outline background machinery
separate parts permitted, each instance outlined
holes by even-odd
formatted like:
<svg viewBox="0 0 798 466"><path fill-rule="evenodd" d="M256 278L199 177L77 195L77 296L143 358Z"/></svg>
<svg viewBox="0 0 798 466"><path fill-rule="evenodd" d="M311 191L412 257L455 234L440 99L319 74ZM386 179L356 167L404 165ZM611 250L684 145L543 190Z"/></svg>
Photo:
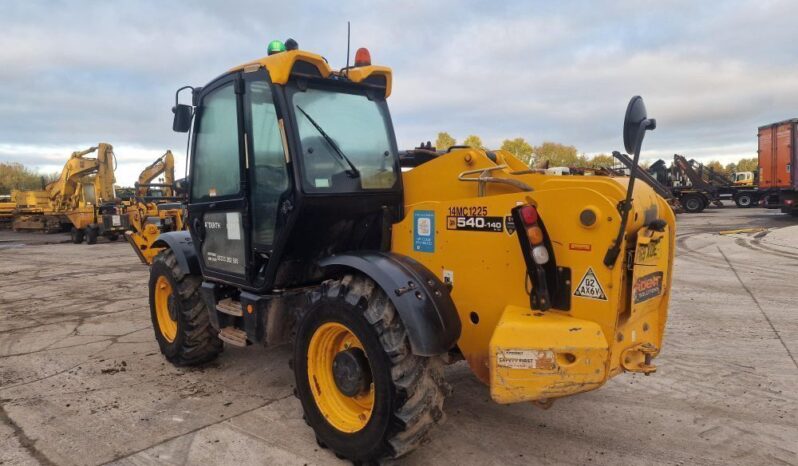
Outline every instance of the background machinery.
<svg viewBox="0 0 798 466"><path fill-rule="evenodd" d="M153 245L164 249L153 259L149 281L150 311L156 339L164 356L175 365L195 365L214 359L225 344L239 346L292 342L296 394L320 445L356 462L403 456L422 443L431 427L444 419L443 403L449 389L442 372L443 364L464 359L498 404L531 401L546 407L558 398L599 388L611 377L626 372L653 373L653 359L662 348L674 253L674 215L664 198L631 177L552 176L530 168L508 152L458 147L414 162L416 166L403 173L387 103L393 77L390 68L372 65L367 49L358 49L353 66L334 71L320 55L299 50L294 40L270 43L268 56L234 68L201 88L192 88L191 105L175 103L173 130L191 133L187 231L165 232ZM624 146L637 165L644 132L656 127L638 96L630 101L624 125Z"/></svg>
<svg viewBox="0 0 798 466"><path fill-rule="evenodd" d="M114 242L124 231L120 207L116 198L114 188L115 178L114 174L116 161L112 145L100 142L98 145L82 151L72 153L58 179L47 185L45 189L55 210L64 213L72 224L71 233L73 243L79 244L85 239L87 244L95 244L99 236L104 236ZM86 157L93 153L95 157Z"/></svg>
<svg viewBox="0 0 798 466"><path fill-rule="evenodd" d="M125 233L125 237L143 263L149 265L161 249L152 246L161 233L184 230L183 217L184 213L183 204L185 200L185 193L177 191L174 175L174 160L172 152L168 149L166 153L142 171L135 185L135 196L130 200L125 202L125 212L129 228ZM162 182L152 183L159 175L163 175Z"/></svg>
<svg viewBox="0 0 798 466"><path fill-rule="evenodd" d="M798 177L795 166L798 161L798 119L791 119L759 127L758 132L759 192L765 201L765 207L781 209L782 212L798 216Z"/></svg>

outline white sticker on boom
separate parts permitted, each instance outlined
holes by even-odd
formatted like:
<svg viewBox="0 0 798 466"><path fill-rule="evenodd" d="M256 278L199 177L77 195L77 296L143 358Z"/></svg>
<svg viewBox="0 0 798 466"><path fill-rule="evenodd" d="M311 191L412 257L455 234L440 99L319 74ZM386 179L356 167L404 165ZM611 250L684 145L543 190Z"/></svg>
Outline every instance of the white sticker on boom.
<svg viewBox="0 0 798 466"><path fill-rule="evenodd" d="M555 369L555 355L553 351L547 350L521 349L497 349L497 366L502 367L516 369Z"/></svg>
<svg viewBox="0 0 798 466"><path fill-rule="evenodd" d="M226 218L227 240L241 240L240 212L227 212L226 214Z"/></svg>
<svg viewBox="0 0 798 466"><path fill-rule="evenodd" d="M608 299L599 281L592 268L588 268L588 269L581 281L580 281L573 294L575 296L599 300L607 301Z"/></svg>

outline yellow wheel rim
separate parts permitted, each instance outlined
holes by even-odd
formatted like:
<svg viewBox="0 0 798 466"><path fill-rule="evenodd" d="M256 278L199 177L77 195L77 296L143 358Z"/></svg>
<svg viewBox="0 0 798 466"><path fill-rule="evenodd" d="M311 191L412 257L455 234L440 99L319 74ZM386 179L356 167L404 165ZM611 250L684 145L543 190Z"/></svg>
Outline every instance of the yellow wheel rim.
<svg viewBox="0 0 798 466"><path fill-rule="evenodd" d="M339 390L335 382L333 371L333 362L335 357L339 352L352 348L359 348L365 352L361 342L352 331L342 324L334 322L327 322L318 327L311 338L308 349L307 362L309 384L316 405L328 422L339 431L350 433L356 432L364 428L370 419L374 404L374 383L371 384L366 392L352 397L346 395Z"/></svg>
<svg viewBox="0 0 798 466"><path fill-rule="evenodd" d="M164 339L171 343L175 340L177 333L177 322L173 318L169 309L169 302L172 295L172 286L166 276L159 276L155 285L155 303L156 317L160 332Z"/></svg>

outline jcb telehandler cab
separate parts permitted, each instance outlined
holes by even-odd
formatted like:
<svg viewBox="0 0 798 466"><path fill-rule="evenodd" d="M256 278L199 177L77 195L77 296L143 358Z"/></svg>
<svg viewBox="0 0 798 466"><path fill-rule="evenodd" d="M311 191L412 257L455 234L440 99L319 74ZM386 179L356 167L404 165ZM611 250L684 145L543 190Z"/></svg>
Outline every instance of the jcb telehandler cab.
<svg viewBox="0 0 798 466"><path fill-rule="evenodd" d="M431 426L444 418L443 403L449 389L443 378L443 364L464 358L498 403L529 401L547 404L559 397L595 389L622 371L653 373L652 358L660 352L666 317L673 257L674 216L666 202L643 183L598 176L551 176L529 168L507 152L460 148L417 155L412 169L403 173L386 100L391 93L391 69L372 65L366 49L358 50L354 67L334 71L322 56L296 49L295 43L286 51L277 43L271 55L231 69L202 88L192 88L192 105L175 103L174 130L191 133L188 231L164 233L153 246L164 248L151 266L150 309L157 340L166 358L177 365L197 365L215 358L224 345L292 343L295 391L319 443L356 462L404 456L422 442ZM654 127L638 97L630 103L624 131L627 152L638 155L644 131Z"/></svg>

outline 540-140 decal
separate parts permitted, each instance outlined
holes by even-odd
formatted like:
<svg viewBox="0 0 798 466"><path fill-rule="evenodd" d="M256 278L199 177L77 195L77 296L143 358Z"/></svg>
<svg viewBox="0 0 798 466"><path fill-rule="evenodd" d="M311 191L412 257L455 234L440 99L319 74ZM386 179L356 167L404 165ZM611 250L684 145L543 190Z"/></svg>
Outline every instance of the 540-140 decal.
<svg viewBox="0 0 798 466"><path fill-rule="evenodd" d="M504 218L499 216L447 216L447 230L454 230L477 231L492 232L503 232L503 226Z"/></svg>

